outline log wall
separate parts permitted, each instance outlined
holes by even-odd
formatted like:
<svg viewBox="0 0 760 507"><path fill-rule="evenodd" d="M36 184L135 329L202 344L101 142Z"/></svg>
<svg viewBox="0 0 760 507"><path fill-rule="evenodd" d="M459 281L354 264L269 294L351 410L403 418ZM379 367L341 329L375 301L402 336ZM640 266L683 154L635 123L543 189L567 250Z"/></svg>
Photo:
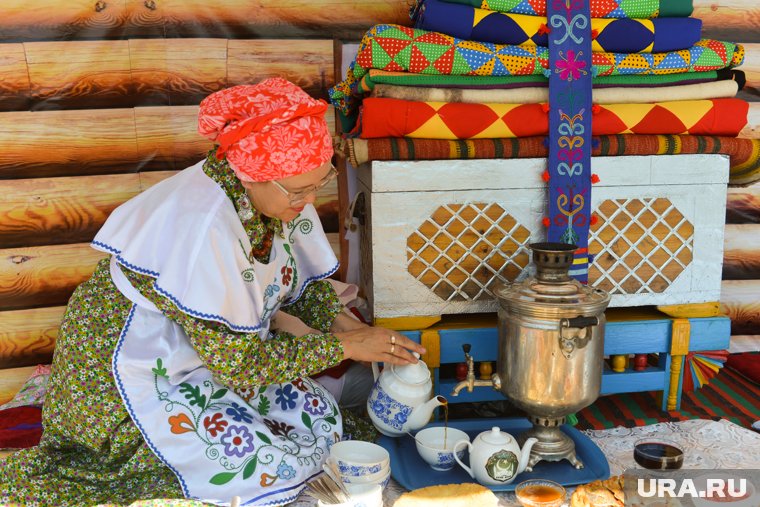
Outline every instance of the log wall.
<svg viewBox="0 0 760 507"><path fill-rule="evenodd" d="M277 74L297 83L315 97L326 98L326 91L338 78L341 45L335 39L356 42L373 23L408 23L406 0L321 0L299 3L265 0L3 0L0 22L0 183L0 333L0 368L12 368L0 376L0 403L30 374L32 364L49 361L66 302L75 286L86 278L102 255L87 246L113 208L152 185L200 159L211 144L194 132L199 101L209 93L231 85L255 82ZM760 224L760 186L729 191L725 251L724 307L734 319L735 333L760 335L760 324L750 294L760 294L760 245L757 240ZM741 135L760 138L760 4L752 0L694 0L695 15L704 21L703 36L745 43L748 54L743 69L749 82L741 96L751 102L750 122ZM346 188L332 185L321 194L316 205L335 250L340 250L340 210L347 202ZM335 130L332 107L326 117Z"/></svg>

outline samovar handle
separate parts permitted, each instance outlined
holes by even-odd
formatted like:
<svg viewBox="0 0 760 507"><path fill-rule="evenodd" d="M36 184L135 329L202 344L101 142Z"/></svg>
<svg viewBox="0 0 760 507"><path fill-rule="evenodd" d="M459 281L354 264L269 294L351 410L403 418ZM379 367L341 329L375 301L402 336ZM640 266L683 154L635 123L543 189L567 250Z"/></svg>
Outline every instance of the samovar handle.
<svg viewBox="0 0 760 507"><path fill-rule="evenodd" d="M593 333L588 333L588 327L599 326L599 320L597 316L579 316L572 318L564 318L560 320L559 339L559 344L564 356L569 359L576 347L581 348L585 347ZM575 328L583 330L572 336L565 336L563 331L570 328Z"/></svg>

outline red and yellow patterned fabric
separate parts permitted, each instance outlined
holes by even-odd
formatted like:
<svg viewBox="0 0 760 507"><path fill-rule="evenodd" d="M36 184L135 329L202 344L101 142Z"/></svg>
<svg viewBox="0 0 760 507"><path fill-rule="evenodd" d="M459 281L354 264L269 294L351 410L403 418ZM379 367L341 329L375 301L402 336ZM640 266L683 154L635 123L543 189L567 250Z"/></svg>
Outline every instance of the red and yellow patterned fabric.
<svg viewBox="0 0 760 507"><path fill-rule="evenodd" d="M437 139L467 139L506 138L544 135L548 133L548 104L478 104L450 102L420 102L386 98L368 98L364 100L359 126L361 138L403 137ZM666 102L650 104L625 104L595 105L593 109L593 135L626 134L682 134L736 136L747 123L748 103L740 99L727 98L723 99Z"/></svg>
<svg viewBox="0 0 760 507"><path fill-rule="evenodd" d="M198 130L200 134L218 144L217 156L220 160L225 157L239 179L243 181L263 181L276 180L310 171L327 162L333 155L331 137L324 116L328 105L322 100L314 99L296 85L282 78L269 78L255 85L239 85L216 92L205 98L200 104Z"/></svg>

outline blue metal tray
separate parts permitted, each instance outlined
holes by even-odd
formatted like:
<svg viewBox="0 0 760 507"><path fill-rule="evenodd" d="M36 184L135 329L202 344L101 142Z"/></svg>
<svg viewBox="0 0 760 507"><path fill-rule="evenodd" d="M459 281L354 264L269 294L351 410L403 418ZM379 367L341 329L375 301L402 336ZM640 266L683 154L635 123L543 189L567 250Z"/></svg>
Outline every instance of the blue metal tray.
<svg viewBox="0 0 760 507"><path fill-rule="evenodd" d="M575 442L577 456L585 465L583 469L577 470L566 459L559 462L539 462L532 471L520 473L512 483L501 486L489 486L494 491L513 491L517 484L528 479L549 479L565 486L571 486L608 478L610 474L609 466L606 458L598 446L585 435L571 426L565 425L560 428ZM464 469L457 464L451 471L434 471L417 453L415 442L410 436L395 438L382 436L378 443L388 451L390 455L392 477L400 484L409 490L435 485L475 482ZM480 433L498 425L501 430L516 436L531 428L531 423L525 418L496 418L490 419L455 420L449 422L449 426L466 432L472 441ZM434 422L428 426L442 426L444 422ZM469 464L467 455L464 461Z"/></svg>

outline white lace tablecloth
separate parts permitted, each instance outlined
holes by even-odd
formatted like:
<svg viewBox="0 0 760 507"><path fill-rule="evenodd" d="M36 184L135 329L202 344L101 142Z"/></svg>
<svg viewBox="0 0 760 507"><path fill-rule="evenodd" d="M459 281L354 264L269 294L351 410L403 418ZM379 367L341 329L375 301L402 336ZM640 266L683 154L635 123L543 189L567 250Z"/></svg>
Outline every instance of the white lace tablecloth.
<svg viewBox="0 0 760 507"><path fill-rule="evenodd" d="M760 469L760 434L737 425L728 421L690 420L681 422L663 423L633 428L620 427L607 430L588 430L584 432L598 445L608 460L612 475L622 474L625 469L637 467L633 459L633 446L637 440L655 435L673 441L685 450L684 468L716 469L728 468ZM385 507L391 507L396 499L407 490L392 480L384 492ZM518 506L513 493L496 493L500 500L500 507ZM303 494L297 501L290 504L291 507L315 507L316 501Z"/></svg>

